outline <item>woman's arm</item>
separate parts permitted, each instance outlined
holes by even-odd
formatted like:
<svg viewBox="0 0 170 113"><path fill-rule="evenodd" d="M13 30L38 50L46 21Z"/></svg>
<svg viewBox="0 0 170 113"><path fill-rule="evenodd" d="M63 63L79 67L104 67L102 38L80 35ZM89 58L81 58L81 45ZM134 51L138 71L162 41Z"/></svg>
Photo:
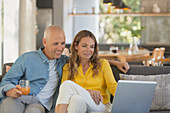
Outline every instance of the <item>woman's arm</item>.
<svg viewBox="0 0 170 113"><path fill-rule="evenodd" d="M102 67L103 73L107 88L108 88L110 93L113 95L114 95L116 90L117 84L117 83L112 72L112 70L107 60L103 60L102 63Z"/></svg>
<svg viewBox="0 0 170 113"><path fill-rule="evenodd" d="M108 60L108 61L111 66L115 66L121 71L124 73L126 73L129 69L130 67L128 63L126 62L122 62L110 60Z"/></svg>

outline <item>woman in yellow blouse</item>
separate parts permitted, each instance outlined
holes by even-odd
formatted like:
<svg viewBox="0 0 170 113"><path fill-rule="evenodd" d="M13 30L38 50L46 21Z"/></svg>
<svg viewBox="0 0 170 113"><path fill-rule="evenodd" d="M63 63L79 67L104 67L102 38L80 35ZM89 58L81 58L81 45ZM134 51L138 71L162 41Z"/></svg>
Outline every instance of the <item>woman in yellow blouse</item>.
<svg viewBox="0 0 170 113"><path fill-rule="evenodd" d="M97 42L95 37L92 32L85 30L81 30L75 37L71 45L71 55L69 59L69 61L63 68L62 85L61 83L58 99L56 105L55 113L76 113L97 112L106 112L110 111L110 93L114 96L117 84L115 80L110 66L107 60L101 59L98 58L98 49Z"/></svg>

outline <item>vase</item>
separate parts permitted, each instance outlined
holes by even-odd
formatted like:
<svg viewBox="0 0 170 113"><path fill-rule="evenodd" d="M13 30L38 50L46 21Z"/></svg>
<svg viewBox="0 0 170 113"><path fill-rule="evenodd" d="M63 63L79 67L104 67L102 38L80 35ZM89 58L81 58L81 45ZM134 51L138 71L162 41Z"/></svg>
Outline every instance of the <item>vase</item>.
<svg viewBox="0 0 170 113"><path fill-rule="evenodd" d="M154 3L152 8L152 12L155 13L160 13L160 9L157 3Z"/></svg>
<svg viewBox="0 0 170 113"><path fill-rule="evenodd" d="M138 50L137 40L136 42L136 37L132 37L132 42L130 44L128 51L129 54L133 54L138 52L139 48Z"/></svg>

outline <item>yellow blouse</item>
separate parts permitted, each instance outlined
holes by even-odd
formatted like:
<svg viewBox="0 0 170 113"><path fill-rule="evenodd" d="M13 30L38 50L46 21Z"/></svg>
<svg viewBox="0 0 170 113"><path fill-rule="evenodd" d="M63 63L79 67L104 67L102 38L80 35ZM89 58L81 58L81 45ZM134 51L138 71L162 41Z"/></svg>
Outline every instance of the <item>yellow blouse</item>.
<svg viewBox="0 0 170 113"><path fill-rule="evenodd" d="M90 89L98 91L102 94L103 98L103 104L110 102L110 94L111 93L114 96L116 90L117 84L114 77L110 66L107 60L103 59L100 60L101 64L101 69L99 71L98 75L94 77L92 76L93 74L93 69L92 71L93 66L91 63L90 66L86 72L84 76L83 73L82 65L79 66L78 71L78 75L75 76L73 81L79 85L86 89ZM65 64L64 68L63 66L63 70L62 81L60 82L65 82L63 81L68 80L68 75L69 73L68 68L68 64ZM110 93L108 92L110 91Z"/></svg>

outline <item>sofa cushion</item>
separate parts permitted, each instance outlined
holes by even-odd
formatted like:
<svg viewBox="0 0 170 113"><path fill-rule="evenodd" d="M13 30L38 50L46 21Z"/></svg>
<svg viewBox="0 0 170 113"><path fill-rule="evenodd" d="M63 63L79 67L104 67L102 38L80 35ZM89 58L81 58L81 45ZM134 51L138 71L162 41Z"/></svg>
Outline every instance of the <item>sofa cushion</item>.
<svg viewBox="0 0 170 113"><path fill-rule="evenodd" d="M146 75L148 76L142 75L132 75L120 74L120 79L123 80L130 80L145 81L156 81L157 83L156 89L152 103L151 108L151 110L170 110L170 74L153 75Z"/></svg>

